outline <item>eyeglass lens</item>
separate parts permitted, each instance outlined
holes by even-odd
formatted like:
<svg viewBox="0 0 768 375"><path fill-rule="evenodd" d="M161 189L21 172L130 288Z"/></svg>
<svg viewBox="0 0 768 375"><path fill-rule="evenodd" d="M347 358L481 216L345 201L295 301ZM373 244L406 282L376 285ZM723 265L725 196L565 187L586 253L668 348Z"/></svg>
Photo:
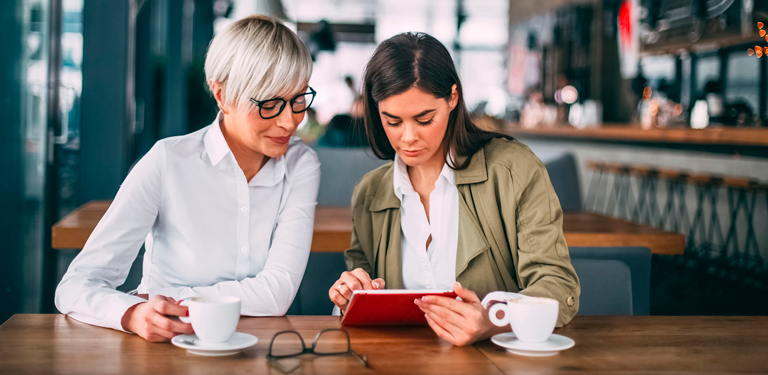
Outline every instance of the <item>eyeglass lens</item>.
<svg viewBox="0 0 768 375"><path fill-rule="evenodd" d="M286 104L284 100L277 98L279 99L274 99L263 102L260 106L259 110L262 117L266 119L275 117L279 115L282 111Z"/></svg>
<svg viewBox="0 0 768 375"><path fill-rule="evenodd" d="M345 332L338 330L322 331L314 343L314 352L317 354L323 354L327 355L336 354L343 354L350 351L350 344L348 336Z"/></svg>
<svg viewBox="0 0 768 375"><path fill-rule="evenodd" d="M290 331L292 332L282 332L277 334L273 340L270 349L270 356L278 357L299 355L303 353L305 348L303 340L297 332Z"/></svg>
<svg viewBox="0 0 768 375"><path fill-rule="evenodd" d="M281 114L286 104L285 100L281 98L276 98L262 102L259 109L261 117L265 119L273 118ZM313 91L308 93L301 94L291 99L291 108L294 113L300 113L305 111L312 103L315 95Z"/></svg>
<svg viewBox="0 0 768 375"><path fill-rule="evenodd" d="M299 113L305 111L311 104L314 98L314 93L310 92L311 93L306 93L298 96L294 98L291 102L292 108L293 113Z"/></svg>

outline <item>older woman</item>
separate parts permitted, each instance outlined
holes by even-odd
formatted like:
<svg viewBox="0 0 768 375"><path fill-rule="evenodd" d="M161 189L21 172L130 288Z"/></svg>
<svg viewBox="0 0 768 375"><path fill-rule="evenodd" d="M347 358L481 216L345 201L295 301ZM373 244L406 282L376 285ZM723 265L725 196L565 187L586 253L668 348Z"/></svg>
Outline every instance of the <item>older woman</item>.
<svg viewBox="0 0 768 375"><path fill-rule="evenodd" d="M356 187L352 199L354 225L351 248L345 253L348 269L329 290L330 299L344 312L355 289L453 289L462 300L433 296L414 301L424 312L428 322L437 334L456 345L467 345L504 330L491 323L480 299L491 291L506 291L555 299L560 302L558 325L566 324L578 311L579 282L570 260L562 229L562 212L544 166L528 148L506 136L481 130L472 122L464 103L461 84L449 53L441 43L428 34L399 34L381 43L367 65L364 82L365 128L369 143L378 157L395 160L367 174Z"/></svg>
<svg viewBox="0 0 768 375"><path fill-rule="evenodd" d="M212 125L192 134L161 140L140 160L126 178L112 204L56 289L56 306L61 312L86 323L135 333L151 341L165 341L178 334L191 333L193 328L176 317L187 315L187 308L176 303L180 299L192 296L238 296L242 301L242 315L282 315L287 311L299 287L308 259L320 174L319 163L314 152L292 137L316 93L307 85L313 69L309 52L296 35L277 20L258 15L235 22L215 37L210 46L205 63L206 80L221 110ZM142 280L136 293L149 296L149 300L114 290L124 281L142 243L146 248Z"/></svg>

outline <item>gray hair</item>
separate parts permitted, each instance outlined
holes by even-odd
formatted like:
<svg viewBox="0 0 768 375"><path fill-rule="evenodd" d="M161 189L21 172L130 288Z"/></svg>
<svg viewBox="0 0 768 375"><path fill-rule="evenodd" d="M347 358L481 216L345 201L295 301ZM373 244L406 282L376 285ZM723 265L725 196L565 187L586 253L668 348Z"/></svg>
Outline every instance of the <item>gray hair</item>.
<svg viewBox="0 0 768 375"><path fill-rule="evenodd" d="M233 105L238 108L252 111L256 107L249 103L249 99L265 100L297 93L304 89L310 78L313 67L311 57L307 49L297 35L276 18L260 15L254 15L235 22L213 38L207 53L204 67L207 82L215 81L221 84L222 101L227 105Z"/></svg>

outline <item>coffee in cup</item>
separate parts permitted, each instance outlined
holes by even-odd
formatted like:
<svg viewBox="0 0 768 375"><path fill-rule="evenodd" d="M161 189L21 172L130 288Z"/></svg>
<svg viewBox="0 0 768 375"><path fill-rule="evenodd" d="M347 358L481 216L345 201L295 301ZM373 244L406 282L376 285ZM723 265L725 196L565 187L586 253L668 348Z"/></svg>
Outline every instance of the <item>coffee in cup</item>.
<svg viewBox="0 0 768 375"><path fill-rule="evenodd" d="M198 297L187 299L182 301L181 305L189 307L189 318L183 317L180 319L187 323L191 322L194 330L199 339L205 342L214 343L220 343L228 341L234 333L239 322L241 306L241 301L238 297L224 296L212 296L208 297Z"/></svg>
<svg viewBox="0 0 768 375"><path fill-rule="evenodd" d="M559 305L558 301L548 298L526 297L508 300L506 304L502 303L498 303L490 307L489 312L491 321L497 326L504 327L502 326L510 325L517 338L524 342L537 343L541 343L547 340L552 333L556 324L559 310ZM496 316L499 310L505 314L501 319Z"/></svg>

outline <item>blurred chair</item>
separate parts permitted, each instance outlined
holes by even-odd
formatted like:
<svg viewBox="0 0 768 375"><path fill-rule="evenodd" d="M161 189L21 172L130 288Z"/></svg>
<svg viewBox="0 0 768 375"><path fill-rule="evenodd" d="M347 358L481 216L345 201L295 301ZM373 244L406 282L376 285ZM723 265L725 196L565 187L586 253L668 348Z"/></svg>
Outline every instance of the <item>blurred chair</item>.
<svg viewBox="0 0 768 375"><path fill-rule="evenodd" d="M627 265L623 262L616 260L572 259L572 264L579 277L581 290L578 315L633 315L631 271Z"/></svg>
<svg viewBox="0 0 768 375"><path fill-rule="evenodd" d="M318 196L318 204L326 206L342 206L349 207L351 203L351 197L356 183L368 172L388 162L377 158L369 148L336 148L316 147L315 150L321 163L321 181Z"/></svg>
<svg viewBox="0 0 768 375"><path fill-rule="evenodd" d="M568 153L544 162L551 182L560 202L563 212L582 212L582 202L578 170L575 158L572 154Z"/></svg>
<svg viewBox="0 0 768 375"><path fill-rule="evenodd" d="M357 147L367 148L368 144L367 140L360 124L349 115L345 114L340 114L333 117L326 126L325 133L318 139L316 144L321 147L352 148L359 148Z"/></svg>
<svg viewBox="0 0 768 375"><path fill-rule="evenodd" d="M342 272L347 271L343 252L311 252L307 267L299 289L295 299L288 311L286 315L330 315L334 305L329 299L328 290L340 276Z"/></svg>
<svg viewBox="0 0 768 375"><path fill-rule="evenodd" d="M595 283L606 284L621 283L622 277L616 275L620 271L613 265L605 264L606 270L610 268L610 271L603 272L596 263L586 264L580 261L584 260L619 261L624 263L629 269L631 278L629 282L632 302L631 306L632 315L650 315L650 285L651 263L651 251L644 247L570 247L570 256L582 284L582 301L593 297L589 288L595 288L597 294L601 293L603 287L599 285L595 287ZM590 312L588 307L585 311L582 303L579 314ZM580 262L583 269L576 268ZM610 279L615 276L620 278L616 280Z"/></svg>

